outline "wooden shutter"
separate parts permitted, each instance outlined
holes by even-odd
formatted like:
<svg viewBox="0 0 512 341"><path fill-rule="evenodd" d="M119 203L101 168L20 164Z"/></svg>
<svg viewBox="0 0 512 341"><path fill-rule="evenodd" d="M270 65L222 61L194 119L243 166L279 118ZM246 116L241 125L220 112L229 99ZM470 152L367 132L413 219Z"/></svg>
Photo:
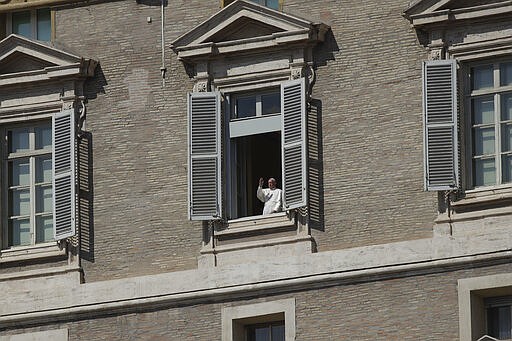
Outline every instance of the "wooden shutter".
<svg viewBox="0 0 512 341"><path fill-rule="evenodd" d="M189 93L188 100L188 126L189 170L189 220L209 220L221 218L221 190L222 186L221 173L220 98L220 92L202 92L200 93Z"/></svg>
<svg viewBox="0 0 512 341"><path fill-rule="evenodd" d="M458 164L457 119L457 93L456 60L441 60L423 62L423 101L424 123L424 145L425 189L429 191L449 190L459 187Z"/></svg>
<svg viewBox="0 0 512 341"><path fill-rule="evenodd" d="M306 115L305 89L305 78L286 82L281 85L282 140L282 162L283 196L283 206L285 210L301 207L306 205Z"/></svg>
<svg viewBox="0 0 512 341"><path fill-rule="evenodd" d="M75 235L76 228L75 227L75 132L74 109L69 109L56 114L53 117L52 123L53 155L53 203L54 225L54 236L56 240L67 238Z"/></svg>

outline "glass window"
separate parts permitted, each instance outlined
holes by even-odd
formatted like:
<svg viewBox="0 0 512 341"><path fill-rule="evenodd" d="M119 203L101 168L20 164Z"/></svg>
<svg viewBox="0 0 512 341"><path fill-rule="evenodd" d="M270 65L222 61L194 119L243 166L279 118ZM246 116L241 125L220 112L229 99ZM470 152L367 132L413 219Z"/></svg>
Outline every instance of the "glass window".
<svg viewBox="0 0 512 341"><path fill-rule="evenodd" d="M487 309L487 330L488 335L500 339L509 339L512 337L511 310L511 306L507 306L493 307Z"/></svg>
<svg viewBox="0 0 512 341"><path fill-rule="evenodd" d="M471 147L473 177L472 181L474 187L498 185L512 182L512 92L502 87L512 85L512 62L506 62L474 67L471 71L472 78L471 117L472 132L471 137L472 142ZM499 78L499 84L494 80Z"/></svg>
<svg viewBox="0 0 512 341"><path fill-rule="evenodd" d="M247 336L247 341L285 341L285 328L284 321L279 322L266 323L251 325L246 326Z"/></svg>
<svg viewBox="0 0 512 341"><path fill-rule="evenodd" d="M46 41L50 41L51 37L51 19L50 10L48 9L41 9L37 10L36 15L37 40Z"/></svg>
<svg viewBox="0 0 512 341"><path fill-rule="evenodd" d="M279 114L281 109L281 97L279 91L271 91L267 92L263 92L255 94L243 94L234 96L235 100L234 114L232 118L246 118L274 114Z"/></svg>
<svg viewBox="0 0 512 341"><path fill-rule="evenodd" d="M30 11L24 11L22 12L16 12L12 14L12 33L20 35L27 37L32 37L31 15Z"/></svg>
<svg viewBox="0 0 512 341"><path fill-rule="evenodd" d="M10 14L10 21L11 25L7 29L8 33L10 32L29 38L44 41L51 41L51 13L49 8L45 8L42 9L14 12Z"/></svg>
<svg viewBox="0 0 512 341"><path fill-rule="evenodd" d="M36 126L7 129L6 134L8 142L8 148L4 155L4 161L7 165L8 172L6 193L7 219L7 243L4 247L28 245L45 242L53 240L53 209L52 170L52 139L51 124L41 124Z"/></svg>

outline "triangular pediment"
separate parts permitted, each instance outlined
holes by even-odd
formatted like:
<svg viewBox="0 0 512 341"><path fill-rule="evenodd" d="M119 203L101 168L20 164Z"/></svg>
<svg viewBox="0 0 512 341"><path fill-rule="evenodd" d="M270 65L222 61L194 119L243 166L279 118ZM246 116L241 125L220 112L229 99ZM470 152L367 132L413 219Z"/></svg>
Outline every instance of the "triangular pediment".
<svg viewBox="0 0 512 341"><path fill-rule="evenodd" d="M325 24L319 24L263 6L247 0L238 0L225 7L207 20L176 39L171 46L181 59L189 59L210 54L221 54L260 48L267 48L273 44L294 43L302 41L309 41L322 40L324 35L328 28Z"/></svg>
<svg viewBox="0 0 512 341"><path fill-rule="evenodd" d="M404 12L404 16L411 21L414 26L423 26L431 24L435 24L460 21L465 20L471 20L501 16L512 15L512 5L511 1L495 0L418 0L413 2Z"/></svg>
<svg viewBox="0 0 512 341"><path fill-rule="evenodd" d="M272 35L272 34L285 31L282 28L276 27L251 18L241 17L228 25L222 30L210 36L205 42L212 42L217 43L225 41L230 41Z"/></svg>
<svg viewBox="0 0 512 341"><path fill-rule="evenodd" d="M82 58L68 53L51 46L44 43L38 42L13 34L0 41L0 75L5 75L21 73L40 72L49 69L55 69L68 67L81 64Z"/></svg>

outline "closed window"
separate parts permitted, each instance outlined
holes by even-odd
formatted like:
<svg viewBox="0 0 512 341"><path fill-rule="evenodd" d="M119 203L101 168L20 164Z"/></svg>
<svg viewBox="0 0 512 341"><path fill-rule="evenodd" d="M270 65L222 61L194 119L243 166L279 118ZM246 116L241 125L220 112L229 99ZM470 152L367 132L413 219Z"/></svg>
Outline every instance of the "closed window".
<svg viewBox="0 0 512 341"><path fill-rule="evenodd" d="M51 122L44 122L36 125L11 128L6 129L7 152L5 156L4 163L7 169L5 179L7 183L5 195L7 206L8 246L29 245L53 240L53 213L52 207L53 203L52 178L52 141Z"/></svg>
<svg viewBox="0 0 512 341"><path fill-rule="evenodd" d="M485 299L486 313L486 319L487 335L502 340L507 340L512 339L512 296L507 296L503 297L493 297Z"/></svg>
<svg viewBox="0 0 512 341"><path fill-rule="evenodd" d="M32 39L43 41L50 41L51 39L52 26L51 11L47 7L42 9L38 9L14 12L7 14L7 18L6 22L7 26L7 34L13 33Z"/></svg>
<svg viewBox="0 0 512 341"><path fill-rule="evenodd" d="M512 62L503 62L476 66L471 68L471 139L472 183L473 187L500 185L512 182Z"/></svg>
<svg viewBox="0 0 512 341"><path fill-rule="evenodd" d="M285 341L285 326L284 321L278 321L280 322L254 324L245 326L246 332L246 337L247 341Z"/></svg>

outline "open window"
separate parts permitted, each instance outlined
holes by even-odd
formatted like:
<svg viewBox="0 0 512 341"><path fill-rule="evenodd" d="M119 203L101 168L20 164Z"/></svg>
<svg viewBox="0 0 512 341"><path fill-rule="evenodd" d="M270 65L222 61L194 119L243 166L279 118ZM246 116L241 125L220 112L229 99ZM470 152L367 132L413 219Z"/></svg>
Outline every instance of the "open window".
<svg viewBox="0 0 512 341"><path fill-rule="evenodd" d="M314 78L313 47L324 38L329 26L316 23L245 0L237 0L178 38L172 43L172 47L194 81L194 87L188 95L189 197L189 219L211 222L203 225L203 244L198 266L217 266L243 262L256 256L275 257L299 252L310 253L314 248L307 224L306 207L308 180L306 170L307 105ZM263 207L256 195L260 177L277 179L276 199L282 197L282 212L272 206L271 214L263 215Z"/></svg>
<svg viewBox="0 0 512 341"><path fill-rule="evenodd" d="M262 214L262 205L256 200L256 191L259 177L274 177L283 187L283 210L298 208L306 205L306 119L305 78L283 82L279 91L229 95L224 106L220 105L221 93L189 93L189 100L189 214L190 218L200 220L225 218L232 219ZM227 122L224 137L221 131L221 123L223 116ZM227 210L222 211L222 202L226 202ZM221 107L228 108L223 113Z"/></svg>

